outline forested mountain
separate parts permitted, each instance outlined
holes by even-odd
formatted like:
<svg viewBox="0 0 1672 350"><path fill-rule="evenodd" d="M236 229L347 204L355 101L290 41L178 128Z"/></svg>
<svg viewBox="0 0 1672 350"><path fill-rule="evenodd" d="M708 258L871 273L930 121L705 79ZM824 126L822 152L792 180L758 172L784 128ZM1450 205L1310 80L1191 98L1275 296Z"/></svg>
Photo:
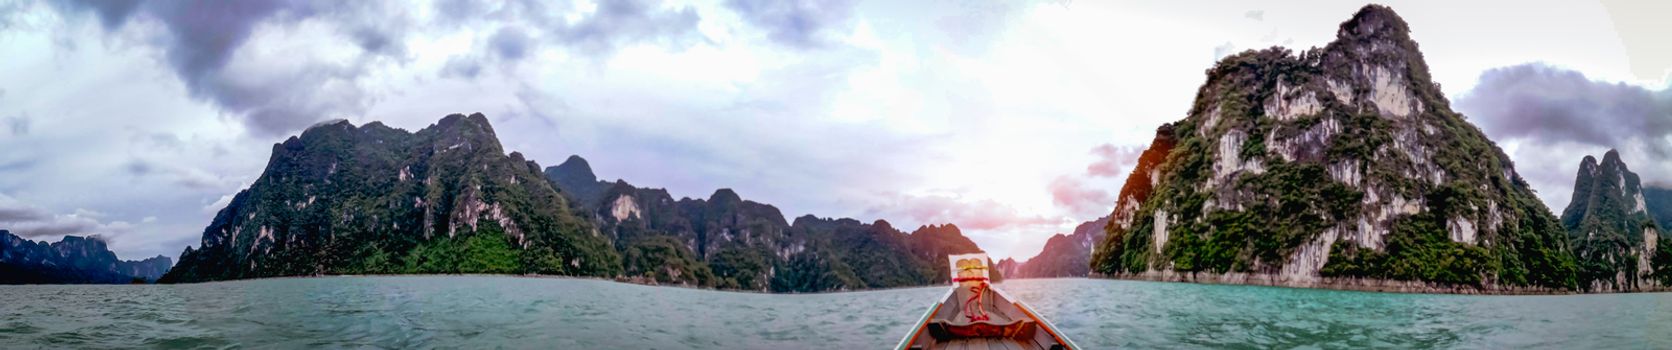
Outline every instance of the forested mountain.
<svg viewBox="0 0 1672 350"><path fill-rule="evenodd" d="M1280 47L1227 56L1209 71L1186 118L1160 127L1153 143L1142 159L1124 187L1105 238L1092 257L1092 271L1113 277L1389 290L1468 292L1518 292L1580 289L1579 266L1568 249L1563 226L1535 196L1504 153L1451 107L1435 83L1406 23L1388 7L1368 5L1338 27L1335 42L1297 54Z"/></svg>
<svg viewBox="0 0 1672 350"><path fill-rule="evenodd" d="M909 235L880 220L869 224L850 219L827 219L803 215L790 224L776 207L743 199L731 189L718 189L708 199L674 198L664 189L640 188L620 180L612 182L598 180L589 163L579 156L571 156L562 164L547 168L544 174L575 203L577 212L585 213L622 254L627 276L656 282L721 288L786 292L803 292L910 286L947 282L945 255L981 251L953 225L923 226Z"/></svg>
<svg viewBox="0 0 1672 350"><path fill-rule="evenodd" d="M12 234L6 230L0 230L0 284L33 284L40 283L63 284L148 282L156 280L172 267L172 262L168 257L159 256L137 261L121 261L108 249L104 241L95 237L65 236L59 242L51 243L32 241Z"/></svg>
<svg viewBox="0 0 1672 350"><path fill-rule="evenodd" d="M1095 220L1086 222L1077 226L1072 233L1067 235L1059 234L1054 235L1047 240L1041 252L1035 256L1018 265L1012 276L1014 278L1086 277L1090 272L1090 257L1095 246L1104 240L1106 233L1105 228L1110 220L1109 215Z"/></svg>
<svg viewBox="0 0 1672 350"><path fill-rule="evenodd" d="M1020 276L1018 272L1021 264L1016 261L1012 258L1006 258L996 262L993 266L994 270L1005 276L1015 278L1026 278L1026 276Z"/></svg>
<svg viewBox="0 0 1672 350"><path fill-rule="evenodd" d="M506 155L485 116L454 114L414 134L375 122L357 127L345 121L321 123L275 146L265 172L247 189L239 192L205 229L199 247L185 249L179 265L162 280L170 283L278 276L374 273L532 273L611 277L621 272L621 257L587 221L571 213L562 195L541 175L539 165L514 152Z"/></svg>
<svg viewBox="0 0 1672 350"><path fill-rule="evenodd" d="M730 189L718 189L708 199L673 198L665 190L634 187L624 181L600 182L580 156L544 170L515 151L506 155L485 115L452 115L414 134L375 122L357 127L345 121L321 123L277 145L264 173L249 188L238 193L205 230L200 244L183 252L180 265L162 279L170 283L265 277L340 274L465 273L550 274L619 278L644 282L759 291L802 292L912 286L947 282L945 255L981 251L953 226L926 226L909 235L880 220L868 225L852 219L799 218L791 225L776 207L743 199Z"/></svg>

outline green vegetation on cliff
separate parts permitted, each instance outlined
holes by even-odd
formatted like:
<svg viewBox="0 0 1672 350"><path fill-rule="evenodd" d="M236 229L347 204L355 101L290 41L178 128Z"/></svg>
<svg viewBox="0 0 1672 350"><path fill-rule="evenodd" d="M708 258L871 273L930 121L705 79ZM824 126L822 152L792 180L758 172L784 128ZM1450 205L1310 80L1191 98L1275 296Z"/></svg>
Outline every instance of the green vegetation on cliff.
<svg viewBox="0 0 1672 350"><path fill-rule="evenodd" d="M926 226L909 235L879 221L874 224L806 217L791 226L776 207L744 200L728 188L716 191L709 199L674 199L664 190L633 187L625 182L599 182L584 158L572 157L560 165L543 170L517 152L505 153L484 115L450 115L414 134L374 122L357 127L345 122L322 123L275 146L264 174L216 215L197 248L186 248L179 266L163 278L171 283L266 277L338 274L548 274L621 278L643 282L758 291L803 292L910 286L947 282L945 255L981 251L953 226Z"/></svg>
<svg viewBox="0 0 1672 350"><path fill-rule="evenodd" d="M673 198L665 189L637 188L624 181L599 181L588 162L579 156L571 156L562 164L545 169L545 175L573 201L575 210L590 218L593 224L622 251L627 276L665 284L777 292L808 292L913 286L948 283L946 255L978 252L982 251L953 225L927 225L907 234L880 220L869 225L852 219L827 219L804 215L791 223L772 205L745 200L729 189L719 189L707 199Z"/></svg>
<svg viewBox="0 0 1672 350"><path fill-rule="evenodd" d="M179 265L162 279L170 283L265 277L366 273L536 273L587 276L614 276L621 272L621 258L605 238L594 234L590 223L570 212L564 198L545 180L536 164L517 153L505 154L484 115L450 115L415 134L374 122L358 127L342 121L319 124L275 146L266 170L249 188L238 193L205 230L201 244L182 253Z"/></svg>
<svg viewBox="0 0 1672 350"><path fill-rule="evenodd" d="M1066 235L1060 234L1054 235L1047 240L1040 253L1013 268L1005 268L1006 263L1002 261L996 271L1013 271L1015 278L1078 277L1089 276L1092 248L1103 240L1105 233L1104 229L1111 217L1106 216L1101 218L1078 225L1072 233ZM1007 264L1015 264L1013 260Z"/></svg>
<svg viewBox="0 0 1672 350"><path fill-rule="evenodd" d="M1561 219L1581 271L1580 280L1587 289L1602 291L1631 291L1671 285L1672 265L1666 264L1664 249L1672 240L1661 236L1661 227L1650 214L1654 208L1641 185L1639 175L1629 170L1617 151L1609 150L1600 163L1590 155L1582 159L1575 181L1573 196Z"/></svg>
<svg viewBox="0 0 1672 350"><path fill-rule="evenodd" d="M1125 185L1143 196L1122 197L1092 262L1094 272L1117 275L1164 271L1219 274L1230 272L1270 275L1283 283L1309 283L1329 276L1417 281L1468 286L1533 286L1564 289L1578 288L1577 264L1567 251L1561 227L1514 170L1509 158L1461 115L1452 111L1437 86L1429 81L1428 69L1404 21L1387 8L1371 4L1341 25L1336 42L1297 54L1280 47L1228 56L1211 69L1187 118L1163 127L1150 151L1162 160L1135 168L1133 178L1145 173L1156 178Z"/></svg>

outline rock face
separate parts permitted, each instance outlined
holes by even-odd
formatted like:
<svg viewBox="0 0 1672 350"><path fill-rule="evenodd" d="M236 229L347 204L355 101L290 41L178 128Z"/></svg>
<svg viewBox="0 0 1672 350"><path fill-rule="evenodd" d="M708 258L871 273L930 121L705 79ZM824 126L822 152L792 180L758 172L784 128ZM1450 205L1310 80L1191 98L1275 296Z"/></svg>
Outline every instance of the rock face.
<svg viewBox="0 0 1672 350"><path fill-rule="evenodd" d="M173 267L173 261L168 257L159 255L158 256L136 261L122 261L118 263L117 268L119 273L141 279L150 282L154 282L158 280L168 272Z"/></svg>
<svg viewBox="0 0 1672 350"><path fill-rule="evenodd" d="M600 182L587 161L578 155L572 155L562 163L556 166L546 168L543 173L547 179L557 185L565 191L565 195L574 203L584 205L597 203L604 193L614 187L611 182Z"/></svg>
<svg viewBox="0 0 1672 350"><path fill-rule="evenodd" d="M1019 275L1019 271L1021 264L1010 258L1006 258L993 265L993 269L1004 276L1009 276L1012 278L1026 278Z"/></svg>
<svg viewBox="0 0 1672 350"><path fill-rule="evenodd" d="M0 284L27 284L42 283L63 284L151 282L156 280L173 265L168 257L159 256L139 261L121 261L107 247L105 242L95 237L67 236L55 243L37 242L19 237L5 230L0 230Z"/></svg>
<svg viewBox="0 0 1672 350"><path fill-rule="evenodd" d="M321 123L275 146L265 172L247 189L239 192L205 229L197 249L186 248L179 265L162 279L168 283L263 277L334 274L437 273L536 273L611 277L621 272L620 257L586 220L571 214L563 196L541 175L539 166L518 153L505 154L485 116L454 114L414 134L375 122L357 127L345 121Z"/></svg>
<svg viewBox="0 0 1672 350"><path fill-rule="evenodd" d="M612 277L647 282L748 290L794 292L912 286L946 281L944 255L981 251L952 226L926 226L910 236L881 221L874 223L804 217L790 225L776 207L742 199L730 189L720 189L707 199L673 199L665 190L634 187L624 181L599 182L584 158L570 157L563 164L543 170L516 151L506 155L484 115L452 115L414 134L375 122L357 127L346 122L321 123L276 146L264 174L249 188L237 194L205 230L200 246L184 250L180 265L162 278L166 282L190 282L261 277L336 274L473 273L527 273Z"/></svg>
<svg viewBox="0 0 1672 350"><path fill-rule="evenodd" d="M1515 171L1509 158L1461 115L1453 111L1430 76L1418 47L1409 37L1407 24L1389 8L1370 4L1340 25L1335 42L1297 54L1281 48L1245 52L1223 59L1210 71L1187 118L1161 127L1122 191L1107 227L1108 235L1092 254L1092 271L1110 277L1415 291L1491 292L1569 290L1579 287L1575 265L1560 225Z"/></svg>
<svg viewBox="0 0 1672 350"><path fill-rule="evenodd" d="M1078 225L1070 235L1057 234L1049 238L1040 253L1022 263L1008 276L1016 278L1087 277L1090 272L1090 259L1093 249L1104 240L1106 233L1105 229L1112 216L1106 216L1101 218Z"/></svg>
<svg viewBox="0 0 1672 350"><path fill-rule="evenodd" d="M1644 198L1648 213L1660 228L1672 227L1672 188L1657 187L1653 185L1642 186L1642 195Z"/></svg>
<svg viewBox="0 0 1672 350"><path fill-rule="evenodd" d="M920 227L912 232L908 238L909 249L920 258L926 260L934 270L933 281L940 282L951 282L945 278L950 276L950 266L945 263L947 256L983 252L975 243L961 234L961 230L952 223L942 225L928 225ZM996 281L1002 277L989 276Z"/></svg>
<svg viewBox="0 0 1672 350"><path fill-rule="evenodd" d="M824 219L804 215L790 224L776 207L743 199L731 189L719 189L706 199L674 198L664 189L640 188L623 181L599 181L584 158L572 155L563 164L545 169L546 175L623 255L626 275L646 282L720 288L780 292L809 292L909 286L948 282L944 256L982 251L953 225L925 226L907 235L883 221L866 224L850 219Z"/></svg>
<svg viewBox="0 0 1672 350"><path fill-rule="evenodd" d="M1591 291L1628 291L1657 290L1672 283L1672 253L1662 251L1672 240L1660 237L1661 227L1651 216L1638 175L1630 171L1617 152L1610 149L1600 163L1591 155L1583 158L1576 178L1572 200L1561 216L1561 222L1567 230L1573 251L1581 268L1581 282Z"/></svg>

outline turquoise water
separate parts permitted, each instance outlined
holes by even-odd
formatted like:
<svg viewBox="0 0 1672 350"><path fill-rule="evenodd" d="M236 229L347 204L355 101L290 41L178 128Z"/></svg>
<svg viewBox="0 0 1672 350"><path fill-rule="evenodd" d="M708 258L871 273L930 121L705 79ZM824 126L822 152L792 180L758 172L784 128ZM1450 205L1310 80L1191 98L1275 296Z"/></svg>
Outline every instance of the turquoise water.
<svg viewBox="0 0 1672 350"><path fill-rule="evenodd" d="M643 286L592 280L471 276L431 276L423 277L342 277L279 279L170 286L0 286L0 348L315 348L319 347L468 348L831 349L887 348L894 345L932 300L945 291L942 287L805 295L771 295ZM1566 296L1469 296L1390 294L1256 287L1074 279L1006 281L999 287L1030 304L1085 348L1592 348L1672 348L1672 293Z"/></svg>

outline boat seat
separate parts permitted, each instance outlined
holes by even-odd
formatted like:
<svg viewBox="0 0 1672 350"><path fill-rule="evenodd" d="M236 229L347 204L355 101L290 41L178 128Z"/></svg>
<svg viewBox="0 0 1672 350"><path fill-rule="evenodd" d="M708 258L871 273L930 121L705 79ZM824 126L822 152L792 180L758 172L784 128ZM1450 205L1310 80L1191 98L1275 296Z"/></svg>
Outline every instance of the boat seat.
<svg viewBox="0 0 1672 350"><path fill-rule="evenodd" d="M1005 322L993 322L997 320L970 321L953 321L937 319L929 322L926 326L931 336L938 340L946 340L964 338L982 338L999 337L1017 339L1028 339L1034 336L1037 326L1032 320L1009 320Z"/></svg>
<svg viewBox="0 0 1672 350"><path fill-rule="evenodd" d="M1003 337L1021 339L1032 337L1037 326L1030 318L1013 319L1002 307L994 304L994 294L990 291L977 295L969 288L979 285L985 287L984 282L962 284L952 295L951 302L957 303L946 313L938 315L930 320L926 325L932 337L941 340L972 338ZM982 304L986 319L971 321L975 311L964 308L963 302L972 297L977 297L975 303Z"/></svg>

